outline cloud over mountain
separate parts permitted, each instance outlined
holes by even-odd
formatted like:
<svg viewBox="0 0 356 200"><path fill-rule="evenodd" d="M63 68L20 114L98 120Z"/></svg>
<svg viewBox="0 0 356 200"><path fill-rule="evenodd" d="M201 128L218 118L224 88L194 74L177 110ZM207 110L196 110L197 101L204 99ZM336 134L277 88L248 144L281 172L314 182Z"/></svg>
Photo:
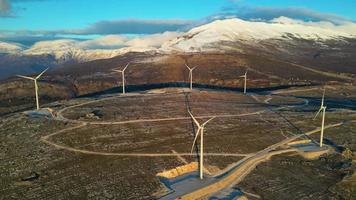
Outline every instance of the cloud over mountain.
<svg viewBox="0 0 356 200"><path fill-rule="evenodd" d="M154 20L132 19L127 20L103 21L97 22L84 29L68 30L61 30L51 32L54 34L72 34L83 35L100 34L104 35L109 34L151 34L160 33L168 31L176 31L183 30L194 23L194 21L186 20Z"/></svg>
<svg viewBox="0 0 356 200"><path fill-rule="evenodd" d="M108 36L108 38L103 38L96 41L89 41L83 44L92 47L95 45L99 48L106 46L106 48L116 48L122 46L123 41L126 36L118 37L117 35L152 35L152 39L157 34L168 32L182 32L201 25L207 24L215 20L220 19L238 18L249 21L261 21L268 22L281 17L285 17L296 21L292 23L306 23L310 25L316 25L341 30L350 33L355 30L355 23L347 18L333 14L321 12L300 7L289 7L283 8L275 7L247 6L239 3L234 3L209 16L200 19L192 20L168 19L134 19L112 20L106 20L98 21L83 28L73 29L43 30L8 30L0 29L0 41L9 42L21 43L25 45L30 45L42 40L52 40L75 37L76 38L85 38L95 35ZM0 13L7 13L11 12L11 5L8 0L0 0ZM145 37L136 38L128 43L136 46ZM30 1L51 1L49 0L16 0L11 3L15 3ZM115 42L111 44L105 41L111 41ZM111 35L116 35L115 38Z"/></svg>
<svg viewBox="0 0 356 200"><path fill-rule="evenodd" d="M129 46L136 47L159 47L164 43L177 37L183 34L182 32L163 32L165 33L157 34L153 34L142 37L138 37L130 40L125 43Z"/></svg>
<svg viewBox="0 0 356 200"><path fill-rule="evenodd" d="M105 36L89 40L78 42L78 47L85 49L116 49L121 48L126 46L126 42L130 39L126 37L121 35L108 35L106 36Z"/></svg>
<svg viewBox="0 0 356 200"><path fill-rule="evenodd" d="M129 48L137 50L141 48L146 49L159 48L167 42L172 41L176 42L185 38L189 38L194 37L188 35L195 35L195 32L200 35L204 35L199 42L197 36L189 40L189 44L181 43L188 46L192 44L204 44L208 41L212 41L219 40L229 34L229 38L245 38L266 39L276 37L280 37L286 33L289 33L298 37L302 37L307 39L320 38L328 39L338 37L347 37L356 36L356 24L352 22L347 22L338 25L328 21L317 21L319 22L298 20L282 16L268 21L259 22L239 19L231 20L223 20L221 23L216 21L193 29L189 32L167 31L162 33L148 34L143 35L139 34L130 36L117 34L104 35L93 39L82 40L74 39L62 39L39 41L27 47L15 45L13 42L8 44L3 43L2 48L2 52L14 53L20 52L23 48L25 53L38 54L54 54L59 51L63 52L67 51L106 50L116 50L124 48Z"/></svg>
<svg viewBox="0 0 356 200"><path fill-rule="evenodd" d="M40 41L36 42L32 45L26 47L20 44L11 42L0 42L0 53L20 53L40 55L41 54L57 54L58 52L75 51L98 50L117 50L125 48L129 48L139 50L140 48L145 49L159 48L162 44L179 36L184 33L178 32L163 32L165 33L160 33L148 35L140 35L135 37L131 37L120 35L109 35L87 40L66 39L48 40Z"/></svg>
<svg viewBox="0 0 356 200"><path fill-rule="evenodd" d="M212 18L231 18L235 17L246 20L268 21L282 16L287 17L293 19L305 21L315 21L313 22L323 21L330 22L336 24L341 24L345 23L352 22L350 19L337 15L329 13L324 13L309 9L301 7L287 7L281 8L277 7L257 6L248 6L234 5L221 9L221 11L209 17Z"/></svg>

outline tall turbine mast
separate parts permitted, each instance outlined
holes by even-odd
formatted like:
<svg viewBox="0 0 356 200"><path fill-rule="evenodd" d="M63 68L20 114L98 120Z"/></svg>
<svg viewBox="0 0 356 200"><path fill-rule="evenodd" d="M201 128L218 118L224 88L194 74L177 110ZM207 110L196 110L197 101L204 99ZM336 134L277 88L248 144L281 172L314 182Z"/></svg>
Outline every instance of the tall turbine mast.
<svg viewBox="0 0 356 200"><path fill-rule="evenodd" d="M189 70L190 84L190 88L192 91L192 86L193 78L192 71L198 66L196 66L192 68L190 68L186 63L185 65L188 69Z"/></svg>
<svg viewBox="0 0 356 200"><path fill-rule="evenodd" d="M322 118L321 127L320 142L320 147L324 146L323 145L323 140L324 128L325 116L326 108L328 107L324 106L325 88L324 87L323 94L320 108L316 114L313 120L315 120L319 113L322 112Z"/></svg>
<svg viewBox="0 0 356 200"><path fill-rule="evenodd" d="M125 71L129 65L131 63L129 63L124 67L125 68L121 70L117 69L113 69L113 71L118 72L122 74L122 93L125 94Z"/></svg>
<svg viewBox="0 0 356 200"><path fill-rule="evenodd" d="M39 110L40 108L39 102L38 87L37 81L48 69L48 68L46 69L39 74L39 75L34 78L26 76L18 75L17 76L22 78L34 81L35 89L36 105L36 109Z"/></svg>
<svg viewBox="0 0 356 200"><path fill-rule="evenodd" d="M244 77L244 94L246 94L246 89L247 91L246 87L247 89L247 70L244 75L243 75L239 77Z"/></svg>
<svg viewBox="0 0 356 200"><path fill-rule="evenodd" d="M188 111L194 122L197 126L198 128L192 145L191 152L192 154L194 146L199 135L200 135L200 165L199 169L200 173L200 179L203 179L203 168L204 170L203 163L203 151L204 153L203 147L204 141L203 143L204 129L206 124L210 121L216 117L213 117L206 121L201 125L200 124L192 114L189 110Z"/></svg>

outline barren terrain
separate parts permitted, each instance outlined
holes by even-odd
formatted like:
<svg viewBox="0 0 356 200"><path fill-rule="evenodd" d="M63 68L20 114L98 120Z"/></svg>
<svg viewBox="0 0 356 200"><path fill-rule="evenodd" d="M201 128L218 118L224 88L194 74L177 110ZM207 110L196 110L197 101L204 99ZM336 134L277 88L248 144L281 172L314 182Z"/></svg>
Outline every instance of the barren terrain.
<svg viewBox="0 0 356 200"><path fill-rule="evenodd" d="M5 199L46 198L66 199L71 198L104 198L149 199L160 196L167 191L156 174L165 170L174 168L188 162L196 161L198 149L191 155L190 150L196 128L187 112L188 108L200 121L213 116L217 117L207 125L204 137L205 164L216 173L248 156L296 135L313 130L320 125L320 120L311 120L320 103L321 90L317 87L282 89L271 93L252 93L245 95L239 92L212 90L185 90L171 88L124 95L113 94L82 98L46 104L58 112L58 119L30 118L20 112L8 114L1 118L1 148L3 164L0 169L2 182L0 192ZM355 106L349 102L355 102L354 87L336 86L327 90L326 105L330 105L327 115L326 124L344 123L339 126L327 129L325 133L325 143L335 149L333 153L316 160L306 160L294 154L278 156L259 166L239 184L235 186L250 194L249 198L262 197L266 199L285 199L285 190L299 194L295 197L309 197L323 198L327 196L350 197L353 185L349 180L353 173L354 164L352 154L346 159L344 150L355 151L355 135L354 130ZM319 182L313 182L314 188L302 186L307 179L295 178L305 176ZM325 158L332 169L317 166L324 166ZM310 138L318 141L319 136L316 132ZM294 167L295 171L287 170L289 165ZM282 180L289 181L289 184L281 184ZM271 183L275 189L270 190ZM261 178L265 181L255 181ZM300 165L294 163L308 163Z"/></svg>

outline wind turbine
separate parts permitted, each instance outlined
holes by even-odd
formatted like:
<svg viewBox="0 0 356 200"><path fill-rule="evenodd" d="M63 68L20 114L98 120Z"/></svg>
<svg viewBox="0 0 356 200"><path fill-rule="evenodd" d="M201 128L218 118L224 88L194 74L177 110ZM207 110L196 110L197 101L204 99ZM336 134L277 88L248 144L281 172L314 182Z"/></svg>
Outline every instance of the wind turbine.
<svg viewBox="0 0 356 200"><path fill-rule="evenodd" d="M326 106L324 106L324 100L325 92L325 88L324 88L321 104L320 108L316 114L313 120L315 120L319 113L322 111L322 121L321 128L320 143L320 147L324 146L323 145L323 140L324 126L325 118Z"/></svg>
<svg viewBox="0 0 356 200"><path fill-rule="evenodd" d="M39 74L39 75L34 78L20 75L17 75L17 76L22 78L27 79L34 81L35 89L36 103L36 107L38 111L40 107L39 108L39 103L38 88L37 80L48 70L48 68L46 69Z"/></svg>
<svg viewBox="0 0 356 200"><path fill-rule="evenodd" d="M190 88L192 91L192 80L193 82L192 71L198 66L196 66L192 68L190 68L186 63L185 65L188 69L189 70L190 84Z"/></svg>
<svg viewBox="0 0 356 200"><path fill-rule="evenodd" d="M112 70L116 72L122 73L122 93L125 94L125 74L124 76L126 68L128 67L130 63L128 63L125 67L125 68L121 70L115 69Z"/></svg>
<svg viewBox="0 0 356 200"><path fill-rule="evenodd" d="M203 143L204 129L206 124L210 121L216 117L213 117L206 121L201 125L200 124L192 114L189 110L188 111L194 122L197 126L198 128L192 145L191 152L192 154L194 146L199 135L200 133L200 168L199 166L200 174L200 179L203 179L203 168L204 170L203 163Z"/></svg>
<svg viewBox="0 0 356 200"><path fill-rule="evenodd" d="M244 75L243 75L239 77L244 77L244 94L246 94L247 80L247 70Z"/></svg>

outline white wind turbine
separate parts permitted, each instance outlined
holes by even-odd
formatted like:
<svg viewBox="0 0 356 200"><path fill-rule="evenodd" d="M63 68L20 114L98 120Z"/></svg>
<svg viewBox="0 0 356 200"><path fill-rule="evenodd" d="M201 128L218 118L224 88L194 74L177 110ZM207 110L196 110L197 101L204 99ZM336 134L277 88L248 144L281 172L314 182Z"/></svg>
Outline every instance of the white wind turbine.
<svg viewBox="0 0 356 200"><path fill-rule="evenodd" d="M239 77L244 77L244 94L246 94L247 80L247 70L244 75L243 75Z"/></svg>
<svg viewBox="0 0 356 200"><path fill-rule="evenodd" d="M193 77L192 71L198 66L196 66L192 68L190 68L186 63L185 65L188 69L189 70L190 84L190 88L192 91L192 85L193 79L192 75Z"/></svg>
<svg viewBox="0 0 356 200"><path fill-rule="evenodd" d="M38 111L40 107L39 105L39 101L38 88L37 80L48 70L48 68L46 69L39 74L39 75L34 78L20 75L17 75L17 76L22 78L27 79L34 81L35 89L36 103L36 107Z"/></svg>
<svg viewBox="0 0 356 200"><path fill-rule="evenodd" d="M200 168L199 166L200 174L200 179L203 179L203 168L204 170L203 163L203 143L204 129L206 124L210 121L216 117L213 117L206 121L201 125L200 124L192 114L189 110L188 111L194 122L197 126L198 128L192 145L191 152L192 153L193 153L193 149L197 139L200 133Z"/></svg>
<svg viewBox="0 0 356 200"><path fill-rule="evenodd" d="M320 143L320 147L324 146L323 145L323 140L324 126L325 118L326 106L324 106L324 100L325 92L325 88L324 88L321 104L320 108L316 114L313 120L315 120L316 116L317 117L320 112L322 112L322 121L321 128Z"/></svg>
<svg viewBox="0 0 356 200"><path fill-rule="evenodd" d="M122 74L122 93L125 94L125 71L127 67L128 67L130 63L128 63L125 67L125 68L121 70L115 69L113 69L113 71L118 72Z"/></svg>

